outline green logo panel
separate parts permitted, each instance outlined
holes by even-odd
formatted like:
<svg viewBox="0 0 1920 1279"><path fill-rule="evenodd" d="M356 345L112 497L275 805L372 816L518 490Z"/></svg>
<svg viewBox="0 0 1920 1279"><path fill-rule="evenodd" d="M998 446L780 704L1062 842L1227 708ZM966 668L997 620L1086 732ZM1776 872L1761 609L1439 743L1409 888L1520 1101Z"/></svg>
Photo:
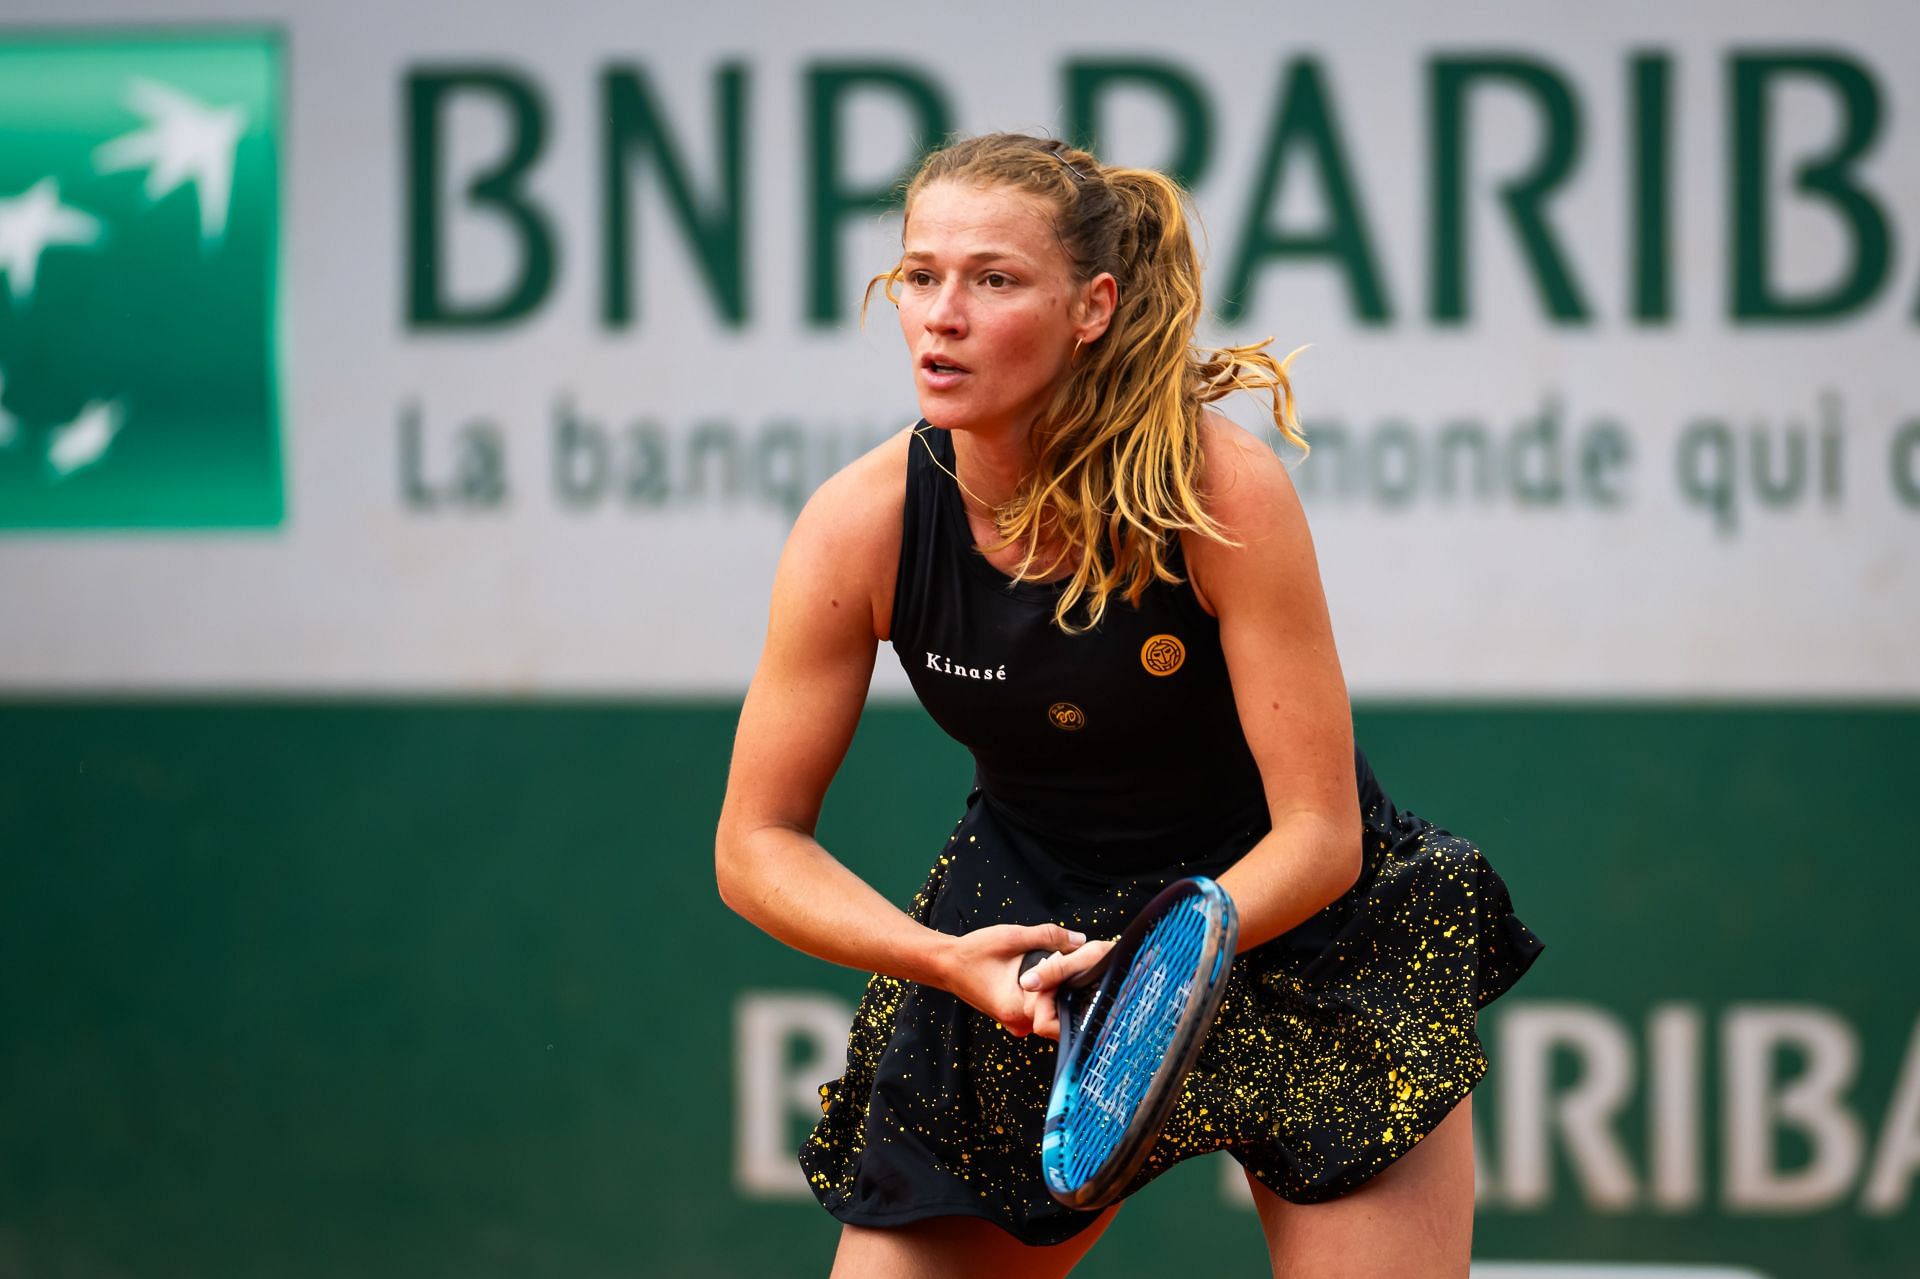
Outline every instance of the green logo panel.
<svg viewBox="0 0 1920 1279"><path fill-rule="evenodd" d="M0 41L0 529L278 526L284 512L278 428L276 321L281 52L271 32L11 39Z"/></svg>

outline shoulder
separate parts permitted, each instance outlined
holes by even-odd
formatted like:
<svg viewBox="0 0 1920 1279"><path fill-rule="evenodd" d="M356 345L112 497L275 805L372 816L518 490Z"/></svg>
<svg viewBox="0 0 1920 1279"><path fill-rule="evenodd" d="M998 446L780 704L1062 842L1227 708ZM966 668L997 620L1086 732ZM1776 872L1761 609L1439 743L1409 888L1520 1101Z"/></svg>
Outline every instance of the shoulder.
<svg viewBox="0 0 1920 1279"><path fill-rule="evenodd" d="M846 550L891 530L896 541L903 509L907 456L914 435L910 429L900 431L851 462L823 482L804 505L790 537L825 542Z"/></svg>
<svg viewBox="0 0 1920 1279"><path fill-rule="evenodd" d="M1298 509L1298 500L1284 462L1269 444L1218 413L1203 410L1201 425L1201 497L1208 515L1223 525L1230 537L1236 537L1234 530L1256 531L1268 526L1289 508Z"/></svg>
<svg viewBox="0 0 1920 1279"><path fill-rule="evenodd" d="M1284 462L1270 445L1218 413L1202 414L1200 473L1201 499L1206 513L1218 526L1226 542L1189 532L1181 540L1191 583L1202 607L1217 616L1223 603L1245 585L1257 590L1261 579L1303 568L1315 573L1314 554L1305 516Z"/></svg>
<svg viewBox="0 0 1920 1279"><path fill-rule="evenodd" d="M808 499L789 534L780 567L781 578L864 593L871 602L876 634L884 637L886 619L890 617L903 520L907 458L913 436L910 429L900 431L829 477Z"/></svg>

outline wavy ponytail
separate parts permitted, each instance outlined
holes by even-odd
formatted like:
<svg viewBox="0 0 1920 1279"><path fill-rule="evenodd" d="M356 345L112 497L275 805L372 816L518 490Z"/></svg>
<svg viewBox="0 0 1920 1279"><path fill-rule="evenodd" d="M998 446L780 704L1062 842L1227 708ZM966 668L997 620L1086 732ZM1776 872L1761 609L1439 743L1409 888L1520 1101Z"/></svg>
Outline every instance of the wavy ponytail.
<svg viewBox="0 0 1920 1279"><path fill-rule="evenodd" d="M1272 341L1209 350L1193 344L1203 307L1200 263L1194 248L1185 192L1172 180L1153 170L1103 167L1088 153L1056 142L1015 134L994 134L957 142L930 155L908 187L907 204L931 182L953 179L1011 187L1046 200L1056 211L1058 237L1080 281L1108 272L1119 282L1116 309L1104 335L1086 347L1031 432L1034 466L1018 491L994 513L1000 548L1017 544L1026 551L1014 574L1021 579L1047 577L1058 563L1035 564L1044 533L1061 539L1075 568L1055 609L1055 623L1067 631L1093 628L1116 592L1135 605L1153 581L1180 582L1172 563L1181 532L1232 544L1200 500L1201 407L1239 390L1268 395L1273 423L1285 439L1305 450L1287 372L1293 356L1277 361L1266 349ZM891 288L897 272L875 279Z"/></svg>

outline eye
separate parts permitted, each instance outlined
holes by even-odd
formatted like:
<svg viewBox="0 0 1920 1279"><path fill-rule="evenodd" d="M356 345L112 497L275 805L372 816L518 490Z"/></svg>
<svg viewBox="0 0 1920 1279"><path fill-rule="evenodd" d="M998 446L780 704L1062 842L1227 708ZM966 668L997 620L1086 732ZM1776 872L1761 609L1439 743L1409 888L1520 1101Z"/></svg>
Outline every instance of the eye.
<svg viewBox="0 0 1920 1279"><path fill-rule="evenodd" d="M999 272L988 272L983 277L983 282L990 289L1003 289L1011 286L1013 282L1009 276Z"/></svg>
<svg viewBox="0 0 1920 1279"><path fill-rule="evenodd" d="M926 270L916 269L907 271L904 277L907 283L915 287L929 287L933 281L932 274Z"/></svg>

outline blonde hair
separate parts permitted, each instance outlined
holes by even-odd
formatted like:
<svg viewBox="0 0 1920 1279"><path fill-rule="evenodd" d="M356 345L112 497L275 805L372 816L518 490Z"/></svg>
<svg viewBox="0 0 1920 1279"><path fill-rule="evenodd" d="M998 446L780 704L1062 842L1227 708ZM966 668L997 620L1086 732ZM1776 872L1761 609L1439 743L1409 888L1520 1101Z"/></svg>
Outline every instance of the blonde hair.
<svg viewBox="0 0 1920 1279"><path fill-rule="evenodd" d="M1057 141L1005 133L959 140L928 155L906 188L906 210L925 187L944 180L1011 189L1039 198L1054 210L1058 240L1081 283L1108 272L1119 282L1117 304L1105 334L1082 349L1030 434L1034 465L1013 496L994 511L999 549L1018 544L1026 550L1014 574L1023 581L1046 577L1064 560L1075 565L1055 608L1054 621L1065 631L1092 629L1117 592L1135 606L1153 581L1181 582L1172 564L1182 531L1233 544L1200 500L1201 407L1239 390L1268 395L1272 420L1283 437L1303 450L1307 447L1296 420L1288 371L1293 355L1277 361L1262 343L1205 350L1193 343L1202 308L1201 270L1189 227L1186 194L1173 180L1152 170L1102 166L1091 154ZM1066 543L1062 557L1036 566L1037 549L1048 531ZM873 280L896 305L899 266Z"/></svg>

